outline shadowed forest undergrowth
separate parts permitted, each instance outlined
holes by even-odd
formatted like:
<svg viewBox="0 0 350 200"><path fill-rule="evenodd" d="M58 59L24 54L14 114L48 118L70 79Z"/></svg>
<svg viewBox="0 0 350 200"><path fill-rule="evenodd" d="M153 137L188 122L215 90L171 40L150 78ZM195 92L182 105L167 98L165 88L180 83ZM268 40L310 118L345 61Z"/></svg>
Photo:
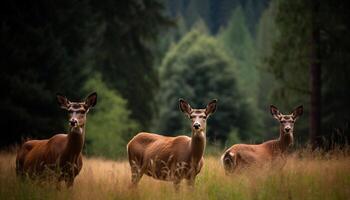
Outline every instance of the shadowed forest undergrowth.
<svg viewBox="0 0 350 200"><path fill-rule="evenodd" d="M197 177L194 189L188 188L183 180L179 192L175 192L171 182L155 181L145 175L140 182L138 189L129 189L130 181L130 169L127 161L114 161L97 158L85 158L82 172L77 176L73 189L67 189L62 185L61 190L57 190L55 184L49 183L38 183L31 181L17 179L15 173L15 154L4 152L0 153L0 199L347 199L350 195L350 161L349 150L344 151L336 151L329 153L311 153L304 151L299 151L288 156L286 165L282 170L274 169L257 169L248 171L230 176L226 176L219 160L219 156L205 156L205 163L201 173Z"/></svg>

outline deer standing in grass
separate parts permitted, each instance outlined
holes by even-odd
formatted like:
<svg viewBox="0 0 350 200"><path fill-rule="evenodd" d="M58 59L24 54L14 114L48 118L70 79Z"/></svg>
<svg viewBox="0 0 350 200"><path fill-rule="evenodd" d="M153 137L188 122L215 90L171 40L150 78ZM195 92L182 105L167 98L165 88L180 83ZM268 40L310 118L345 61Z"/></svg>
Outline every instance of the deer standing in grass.
<svg viewBox="0 0 350 200"><path fill-rule="evenodd" d="M237 170L254 165L260 165L275 161L284 156L284 154L288 147L293 144L293 134L294 124L298 117L302 115L303 111L303 107L301 106L297 107L292 113L293 114L285 115L281 114L279 110L275 106L271 105L270 110L272 116L280 122L280 137L277 139L268 141L261 144L256 145L242 144L238 144L234 145L227 150L225 152L221 158L223 165L225 169L226 173L231 173Z"/></svg>
<svg viewBox="0 0 350 200"><path fill-rule="evenodd" d="M131 179L133 187L137 185L144 173L145 174L159 180L172 181L177 191L182 179L187 179L190 186L194 185L196 175L199 173L203 165L203 158L206 142L206 123L207 119L216 109L216 100L212 100L205 109L192 109L190 105L180 98L179 103L180 110L190 118L192 133L191 137L186 136L168 137L156 134L143 132L139 133L133 138L130 141L127 146L128 157L132 175Z"/></svg>
<svg viewBox="0 0 350 200"><path fill-rule="evenodd" d="M67 110L69 114L69 130L68 134L57 134L49 139L41 140L29 140L22 145L17 152L16 163L16 171L17 175L22 176L28 175L32 178L38 177L41 178L48 176L48 171L54 171L54 177L57 178L58 184L63 180L66 182L67 187L73 186L74 178L78 175L82 167L82 151L84 143L85 133L86 116L90 108L95 106L97 101L97 93L93 93L88 96L84 102L71 102L65 97L57 93L57 100L61 108Z"/></svg>

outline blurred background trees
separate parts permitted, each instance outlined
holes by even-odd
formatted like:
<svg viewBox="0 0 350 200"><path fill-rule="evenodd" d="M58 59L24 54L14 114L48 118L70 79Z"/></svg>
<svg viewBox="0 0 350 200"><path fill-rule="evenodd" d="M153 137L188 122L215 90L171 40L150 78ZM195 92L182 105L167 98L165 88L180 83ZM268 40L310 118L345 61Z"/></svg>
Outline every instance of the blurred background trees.
<svg viewBox="0 0 350 200"><path fill-rule="evenodd" d="M126 155L125 148L127 143L134 133L139 130L139 126L136 120L132 119L130 110L127 107L127 101L115 90L108 88L104 82L103 82L100 74L96 74L86 82L85 88L86 94L90 91L98 91L98 100L99 106L96 106L88 115L87 131L86 137L85 152L90 155L104 156L111 158L115 158Z"/></svg>
<svg viewBox="0 0 350 200"><path fill-rule="evenodd" d="M305 141L308 137L315 146L325 146L330 147L332 142L341 143L346 142L346 138L349 134L350 107L348 105L350 94L347 89L350 84L348 80L350 79L349 56L350 49L349 40L344 36L350 32L350 22L346 20L349 15L347 11L350 4L342 1L303 1L278 1L278 9L276 15L276 24L280 33L273 47L273 53L268 60L269 69L281 83L275 91L275 97L285 104L295 104L299 102L306 105L306 115L310 118L305 120L310 122L303 124L303 130L311 134L303 134ZM312 83L311 81L317 79Z"/></svg>
<svg viewBox="0 0 350 200"><path fill-rule="evenodd" d="M160 81L161 85L159 93L159 109L160 107L159 119L155 120L159 128L159 132L172 135L178 135L184 132L190 133L189 120L179 110L178 101L179 97L185 98L193 108L204 108L211 99L218 99L220 106L220 112L215 113L215 116L210 118L208 123L207 136L212 141L217 141L223 144L226 140L230 132L234 129L238 131L243 139L249 139L251 135L254 122L253 116L248 103L243 97L241 92L238 87L235 61L227 54L216 39L195 29L188 33L175 45L170 48L163 60L160 70Z"/></svg>
<svg viewBox="0 0 350 200"><path fill-rule="evenodd" d="M1 141L1 146L8 145L23 138L30 137L44 138L51 136L53 132L62 131L66 123L56 102L55 97L56 92L62 92L72 99L81 98L81 91L85 75L79 64L79 57L88 37L88 33L84 31L86 23L86 12L87 6L84 2L76 1L62 1L58 2L50 1L41 1L34 3L26 2L6 1L1 8L1 37L0 41L1 51L1 73L0 86L3 93L1 100L0 112L3 114L1 122L2 132L5 136Z"/></svg>
<svg viewBox="0 0 350 200"><path fill-rule="evenodd" d="M177 98L185 98L194 107L203 107L213 98L218 98L218 111L208 122L209 144L218 143L223 147L239 141L248 142L260 142L278 136L278 125L269 114L268 106L273 103L284 113L290 112L296 105L304 104L305 114L297 123L296 138L301 144L317 141L316 145L330 148L333 143L342 144L348 142L350 114L349 98L350 72L349 5L345 1L259 0L178 0L153 0L103 1L89 0L59 1L50 0L31 3L19 1L6 1L1 8L1 54L0 87L4 93L0 99L2 116L1 125L4 136L0 142L2 148L28 138L47 138L66 129L65 112L60 110L55 101L55 92L61 92L73 100L81 100L94 89L99 94L97 107L88 114L86 153L113 158L123 156L126 142L139 131L155 131L168 135L189 134L188 122L178 109ZM320 66L319 80L314 85L320 92L314 95L310 80L314 75L311 66ZM320 102L313 103L312 95ZM311 125L312 119L316 119L316 125ZM313 109L320 112L311 112L311 104Z"/></svg>
<svg viewBox="0 0 350 200"><path fill-rule="evenodd" d="M103 83L91 86L89 90L95 90L99 93L98 89L113 90L118 92L126 102L122 104L133 120L143 128L147 130L152 119L154 106L154 94L158 87L157 74L153 64L152 46L160 32L173 24L163 13L163 5L156 0L106 1L102 3L93 0L75 1L57 1L51 0L32 3L9 1L2 6L1 19L1 42L3 59L1 59L1 89L6 92L2 99L1 113L8 113L3 118L2 123L7 136L1 142L1 147L28 137L45 138L64 130L67 125L64 112L60 111L55 100L55 93L60 92L73 100L82 100L87 93L84 89L85 82L95 79L96 72L101 73ZM120 123L119 130L127 130L129 124ZM114 129L110 127L111 132L118 131ZM132 134L126 131L122 134Z"/></svg>

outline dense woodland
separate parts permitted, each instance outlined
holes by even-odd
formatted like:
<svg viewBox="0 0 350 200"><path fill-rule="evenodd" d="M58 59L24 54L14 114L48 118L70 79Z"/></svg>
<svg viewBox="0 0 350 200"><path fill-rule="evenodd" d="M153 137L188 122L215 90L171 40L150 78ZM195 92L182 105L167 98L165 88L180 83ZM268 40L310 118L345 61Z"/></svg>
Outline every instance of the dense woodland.
<svg viewBox="0 0 350 200"><path fill-rule="evenodd" d="M156 132L166 135L190 134L189 121L178 109L178 98L185 98L194 107L203 107L213 98L218 98L218 111L209 119L207 134L211 145L216 145L221 149L238 142L258 143L278 136L278 123L271 117L268 108L272 103L286 114L299 105L304 105L304 116L296 123L295 138L299 145L310 144L314 147L332 148L335 143L343 145L349 143L350 121L350 38L350 7L346 1L308 0L178 0L129 0L125 1L67 0L48 0L32 2L12 1L4 2L1 8L0 44L1 56L0 86L3 94L0 100L1 125L3 137L0 141L0 147L4 148L20 143L28 138L46 138L66 130L68 125L65 111L59 109L54 95L59 91L72 100L82 100L89 92L98 91L98 104L88 115L85 154L117 158L125 155L125 145L131 137L140 131Z"/></svg>

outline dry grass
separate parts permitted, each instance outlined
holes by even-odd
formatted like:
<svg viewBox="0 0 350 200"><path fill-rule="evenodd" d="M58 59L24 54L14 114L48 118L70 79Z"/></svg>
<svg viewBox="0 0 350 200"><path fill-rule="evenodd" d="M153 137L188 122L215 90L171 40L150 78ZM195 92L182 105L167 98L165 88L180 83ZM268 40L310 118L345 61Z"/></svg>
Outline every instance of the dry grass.
<svg viewBox="0 0 350 200"><path fill-rule="evenodd" d="M153 199L274 199L350 199L350 157L348 152L340 151L324 154L310 153L300 151L289 156L287 163L282 170L272 169L258 169L231 176L226 176L220 163L218 157L206 157L204 169L197 177L195 189L191 190L183 182L179 192L175 192L172 183L154 180L148 177L144 176L141 181L138 189L129 189L130 179L130 169L127 162L118 162L94 158L85 159L82 172L76 179L73 189L67 189L63 186L60 191L56 190L54 184L46 183L42 184L31 181L21 181L15 177L15 159L14 154L6 153L0 153L0 199Z"/></svg>

